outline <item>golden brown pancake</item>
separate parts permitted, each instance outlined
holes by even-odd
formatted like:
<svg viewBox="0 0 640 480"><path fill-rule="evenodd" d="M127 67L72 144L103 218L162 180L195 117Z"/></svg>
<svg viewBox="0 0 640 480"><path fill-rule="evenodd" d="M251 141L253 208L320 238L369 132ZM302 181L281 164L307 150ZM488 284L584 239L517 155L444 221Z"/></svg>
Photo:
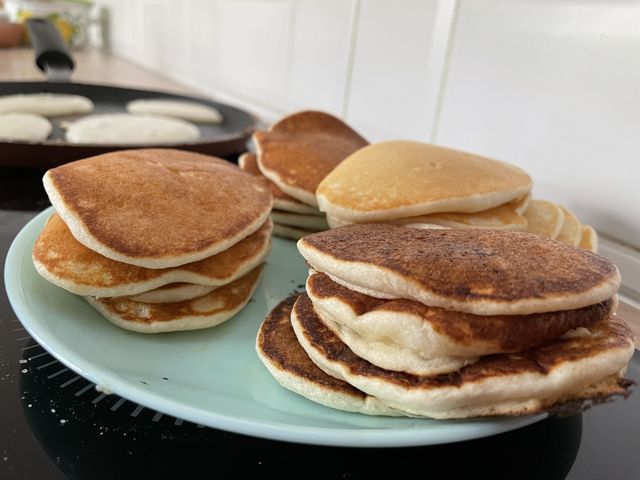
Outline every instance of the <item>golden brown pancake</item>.
<svg viewBox="0 0 640 480"><path fill-rule="evenodd" d="M257 155L249 153L243 153L238 160L238 164L241 169L251 174L264 180L269 187L273 197L273 207L277 209L298 213L317 215L323 215L317 208L303 203L283 192L277 185L267 178L261 173L257 163Z"/></svg>
<svg viewBox="0 0 640 480"><path fill-rule="evenodd" d="M263 267L259 266L243 277L217 289L204 296L187 301L172 303L145 303L119 298L108 298L84 297L88 302L110 321L116 325L125 329L143 333L157 333L208 328L219 324L234 316L247 304L258 282Z"/></svg>
<svg viewBox="0 0 640 480"><path fill-rule="evenodd" d="M598 240L596 231L590 225L583 224L581 227L581 237L579 247L596 253L597 251Z"/></svg>
<svg viewBox="0 0 640 480"><path fill-rule="evenodd" d="M390 225L368 224L347 226L306 236L298 242L298 248L309 265L316 270L327 274L338 283L366 294L381 298L404 298L419 301L426 305L480 315L521 315L579 308L604 301L614 296L620 284L620 275L616 266L604 258L587 251L571 247L544 237L523 232L484 230L425 230Z"/></svg>
<svg viewBox="0 0 640 480"><path fill-rule="evenodd" d="M222 252L194 263L163 269L149 269L112 260L89 249L76 240L60 217L55 213L48 221L37 240L32 253L35 267L44 278L54 284L77 294L104 297L128 296L148 291L175 282L185 282L213 286L224 285L244 275L263 261L269 250L272 225L270 219L256 232Z"/></svg>
<svg viewBox="0 0 640 480"><path fill-rule="evenodd" d="M376 399L365 394L343 381L331 377L318 368L310 359L304 350L299 344L290 323L290 313L298 295L294 295L280 302L269 314L261 326L256 341L256 350L260 358L270 372L281 385L311 400L332 408L374 415L397 415L400 413L386 407Z"/></svg>
<svg viewBox="0 0 640 480"><path fill-rule="evenodd" d="M309 298L303 293L294 304L291 322L299 342L313 361L323 370L394 407L413 414L437 418L463 418L477 416L510 415L526 415L551 409L564 402L585 400L592 396L628 395L629 382L620 377L634 351L630 331L622 321L614 317L609 321L597 323L591 330L581 329L574 334L550 341L536 348L517 354L502 354L486 356L456 372L441 375L421 376L381 369L357 356L320 321Z"/></svg>
<svg viewBox="0 0 640 480"><path fill-rule="evenodd" d="M524 213L527 222L526 231L532 233L549 237L554 239L557 238L561 230L564 219L564 211L557 205L549 201L535 199L530 202L529 206Z"/></svg>
<svg viewBox="0 0 640 480"><path fill-rule="evenodd" d="M529 202L530 198L528 195L520 199L484 211L473 213L440 213L395 219L395 220L376 222L374 223L386 223L402 225L437 225L449 228L481 228L488 229L521 230L526 227L527 221L521 213ZM361 222L355 222L330 216L328 216L328 223L332 228Z"/></svg>
<svg viewBox="0 0 640 480"><path fill-rule="evenodd" d="M522 170L512 165L467 153L423 143L407 141L390 141L371 145L352 154L336 167L319 185L316 193L321 210L332 216L359 223L389 220L445 212L473 213L487 210L529 194L532 184L531 178Z"/></svg>
<svg viewBox="0 0 640 480"><path fill-rule="evenodd" d="M219 287L179 282L165 285L149 291L126 297L127 299L138 302L149 303L171 303L189 300L203 296Z"/></svg>
<svg viewBox="0 0 640 480"><path fill-rule="evenodd" d="M272 198L268 188L254 177L230 163L220 159L190 152L167 149L140 149L109 153L63 165L50 170L45 175L43 181L50 200L77 240L89 248L111 259L148 268L165 268L197 261L225 250L257 230L266 220L271 208Z"/></svg>
<svg viewBox="0 0 640 480"><path fill-rule="evenodd" d="M276 123L267 131L256 132L253 137L258 154L258 164L262 173L286 193L308 205L317 206L315 193L319 184L341 161L354 152L368 144L364 138L339 119L326 113L314 111L303 111L285 117Z"/></svg>
<svg viewBox="0 0 640 480"><path fill-rule="evenodd" d="M573 213L564 207L560 206L563 213L563 222L556 238L559 241L574 246L578 246L582 235L582 232L580 223Z"/></svg>
<svg viewBox="0 0 640 480"><path fill-rule="evenodd" d="M599 322L606 320L613 312L615 302L611 299L579 309L517 316L509 315L482 316L427 306L419 302L404 299L388 300L368 296L339 285L324 274L312 273L307 280L306 290L317 311L326 310L337 322L359 331L368 338L395 343L400 348L410 348L405 343L421 342L427 359L443 355L484 355L496 353L511 353L529 349L560 336L570 330L581 327L589 328ZM381 329L384 321L389 322L388 329Z"/></svg>

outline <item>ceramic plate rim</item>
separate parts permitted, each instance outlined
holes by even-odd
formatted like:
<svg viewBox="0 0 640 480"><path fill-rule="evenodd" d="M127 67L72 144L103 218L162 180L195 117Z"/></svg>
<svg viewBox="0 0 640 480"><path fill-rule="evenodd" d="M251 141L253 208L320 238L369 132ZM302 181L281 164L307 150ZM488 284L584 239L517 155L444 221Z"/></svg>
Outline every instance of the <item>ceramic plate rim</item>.
<svg viewBox="0 0 640 480"><path fill-rule="evenodd" d="M53 212L53 207L49 207L29 220L15 237L7 253L4 271L5 286L10 303L18 319L39 344L64 365L107 391L163 413L204 425L236 433L274 440L317 445L351 447L397 447L435 445L481 438L509 431L526 426L546 418L546 414L518 418L513 423L487 422L476 428L463 429L453 428L437 432L437 439L428 429L342 428L317 427L296 425L287 425L267 420L258 421L219 413L214 410L207 410L166 398L160 394L120 377L106 366L101 365L81 356L54 335L50 335L46 327L32 310L31 302L22 294L20 260L27 247L30 253L32 246L31 237L36 226Z"/></svg>

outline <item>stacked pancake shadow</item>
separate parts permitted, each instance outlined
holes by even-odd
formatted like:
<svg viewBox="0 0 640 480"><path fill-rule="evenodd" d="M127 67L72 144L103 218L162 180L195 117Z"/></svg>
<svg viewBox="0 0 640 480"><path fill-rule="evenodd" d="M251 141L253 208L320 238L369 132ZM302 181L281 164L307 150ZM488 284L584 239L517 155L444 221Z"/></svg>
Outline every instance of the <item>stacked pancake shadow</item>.
<svg viewBox="0 0 640 480"><path fill-rule="evenodd" d="M349 224L366 223L389 223L425 228L453 228L525 231L549 237L571 245L595 251L597 247L596 233L590 226L581 224L571 212L565 208L543 200L531 200L532 181L528 174L515 166L476 155L428 144L406 141L391 141L372 145L361 149L348 157L322 180L317 189L317 197L321 212L326 212L329 225L333 228Z"/></svg>
<svg viewBox="0 0 640 480"><path fill-rule="evenodd" d="M634 350L630 329L614 314L620 278L617 267L598 255L529 233L480 230L409 229L392 225L353 225L307 236L297 244L310 269L305 293L282 302L268 315L257 336L257 351L264 364L283 386L328 407L370 414L424 416L439 419L528 414L564 408L584 408L590 400L628 393L628 382L622 378Z"/></svg>
<svg viewBox="0 0 640 480"><path fill-rule="evenodd" d="M320 181L345 158L367 144L366 140L339 119L326 113L311 111L303 111L285 117L271 126L270 130L257 132L253 136L257 154L245 154L238 160L241 169L263 178L268 184L274 198L274 209L272 213L274 224L274 234L285 238L298 239L307 234L328 229L325 215L319 211L315 193Z"/></svg>
<svg viewBox="0 0 640 480"><path fill-rule="evenodd" d="M48 171L42 181L56 212L48 221L33 248L33 260L37 271L48 281L71 292L82 296L107 319L125 329L146 333L199 329L214 326L232 317L247 304L258 282L264 261L269 251L272 225L269 215L272 203L271 194L263 183L224 160L184 151L147 149L115 152L67 164Z"/></svg>

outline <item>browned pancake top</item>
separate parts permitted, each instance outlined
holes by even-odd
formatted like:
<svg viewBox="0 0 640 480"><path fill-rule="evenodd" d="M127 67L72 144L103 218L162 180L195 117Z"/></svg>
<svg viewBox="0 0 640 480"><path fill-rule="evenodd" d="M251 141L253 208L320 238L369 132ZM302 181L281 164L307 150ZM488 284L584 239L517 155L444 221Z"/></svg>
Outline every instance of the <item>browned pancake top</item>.
<svg viewBox="0 0 640 480"><path fill-rule="evenodd" d="M322 112L304 111L286 117L274 124L268 132L257 132L254 136L259 153L259 161L262 168L277 175L286 184L313 194L324 177L349 155L368 144L365 139L338 118Z"/></svg>
<svg viewBox="0 0 640 480"><path fill-rule="evenodd" d="M298 296L293 295L280 302L269 314L263 323L259 331L257 344L260 351L281 369L290 372L322 387L364 399L367 395L349 384L328 375L315 365L298 342L290 322L291 311Z"/></svg>
<svg viewBox="0 0 640 480"><path fill-rule="evenodd" d="M47 174L68 210L78 218L86 230L102 244L128 257L162 258L195 253L212 249L240 235L266 215L271 206L272 199L267 187L252 176L225 160L190 152L167 149L141 149L109 153L63 165L50 170Z"/></svg>
<svg viewBox="0 0 640 480"><path fill-rule="evenodd" d="M563 363L589 357L609 350L628 348L631 341L631 332L623 322L614 316L608 322L601 322L590 329L592 335L588 337L577 337L552 340L536 348L517 354L499 354L483 356L478 361L455 372L430 376L422 376L382 369L355 355L329 328L325 326L316 314L310 299L306 294L302 294L294 305L295 314L309 343L330 361L340 363L355 375L373 377L411 389L431 389L451 387L458 387L464 384L483 381L493 377L534 373L545 375Z"/></svg>
<svg viewBox="0 0 640 480"><path fill-rule="evenodd" d="M109 287L146 281L159 277L173 270L184 270L212 278L229 278L266 247L270 240L271 222L267 221L258 231L244 239L227 250L202 260L177 267L158 269L151 269L128 264L107 258L89 249L75 239L64 222L57 214L53 214L48 221L34 245L33 257L47 269L51 274L76 284L100 287Z"/></svg>
<svg viewBox="0 0 640 480"><path fill-rule="evenodd" d="M580 327L589 327L608 318L611 314L614 303L612 299L590 306L572 310L525 315L509 315L481 316L434 307L429 307L419 302L404 299L392 300L383 300L355 292L332 281L327 275L316 273L310 276L307 282L307 289L315 297L332 298L345 304L358 316L369 312L382 311L413 315L430 324L435 331L462 345L468 345L481 342L492 346L492 351L505 353L525 350L555 338L570 330Z"/></svg>
<svg viewBox="0 0 640 480"><path fill-rule="evenodd" d="M241 169L259 178L268 185L274 199L284 200L295 203L302 203L296 199L286 194L274 183L265 177L259 169L257 162L257 157L255 154L247 153L243 155L242 160L239 164Z"/></svg>
<svg viewBox="0 0 640 480"><path fill-rule="evenodd" d="M347 226L306 236L301 243L333 258L338 262L355 262L374 265L399 275L419 285L421 289L449 299L468 302L490 300L494 302L507 303L524 299L541 299L567 296L589 291L618 277L618 271L613 263L596 254L529 233L486 230L442 230L416 229L390 225L365 224Z"/></svg>
<svg viewBox="0 0 640 480"><path fill-rule="evenodd" d="M220 313L233 311L245 302L258 281L263 265L253 270L243 277L217 289L202 297L185 301L170 303L146 303L120 298L100 298L96 299L102 306L125 321L146 324L175 321L188 317L209 317Z"/></svg>

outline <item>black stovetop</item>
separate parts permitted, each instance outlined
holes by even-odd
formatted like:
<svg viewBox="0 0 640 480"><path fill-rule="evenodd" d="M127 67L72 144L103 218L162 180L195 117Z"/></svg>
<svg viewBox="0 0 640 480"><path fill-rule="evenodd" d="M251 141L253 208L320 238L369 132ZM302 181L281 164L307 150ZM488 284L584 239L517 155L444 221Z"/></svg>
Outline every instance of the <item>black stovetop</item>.
<svg viewBox="0 0 640 480"><path fill-rule="evenodd" d="M445 475L450 478L568 479L640 479L640 461L638 437L640 430L640 392L570 417L550 418L519 430L483 439L440 446L387 449L356 449L309 446L258 439L200 426L151 410L120 397L97 392L94 385L65 367L38 345L21 326L10 306L4 288L4 280L0 279L0 460L0 479L26 478L43 479L72 478L161 478L190 475L212 477L230 471L236 476L247 474L298 478L312 474L328 478L353 478L392 473L406 477L421 477ZM3 263L11 241L22 226L48 203L40 182L42 172L0 169L0 259ZM626 376L640 383L640 355L636 353Z"/></svg>

